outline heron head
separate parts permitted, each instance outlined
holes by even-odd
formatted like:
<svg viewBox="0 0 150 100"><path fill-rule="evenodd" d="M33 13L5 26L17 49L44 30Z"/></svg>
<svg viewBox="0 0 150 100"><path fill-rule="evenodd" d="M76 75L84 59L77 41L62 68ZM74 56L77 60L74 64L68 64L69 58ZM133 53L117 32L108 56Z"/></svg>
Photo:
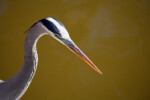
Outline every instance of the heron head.
<svg viewBox="0 0 150 100"><path fill-rule="evenodd" d="M48 34L60 42L65 45L65 42L64 44L65 40L71 40L69 35L65 27L61 22L54 18L48 17L47 18L43 18L45 19L40 20L44 26L48 29Z"/></svg>
<svg viewBox="0 0 150 100"><path fill-rule="evenodd" d="M45 18L41 20L40 21L46 29L49 35L56 39L57 40L61 43L65 45L67 47L73 52L83 59L86 63L92 67L93 69L102 74L99 69L95 66L87 56L79 49L71 39L65 27L61 22L54 18L48 17L46 18Z"/></svg>

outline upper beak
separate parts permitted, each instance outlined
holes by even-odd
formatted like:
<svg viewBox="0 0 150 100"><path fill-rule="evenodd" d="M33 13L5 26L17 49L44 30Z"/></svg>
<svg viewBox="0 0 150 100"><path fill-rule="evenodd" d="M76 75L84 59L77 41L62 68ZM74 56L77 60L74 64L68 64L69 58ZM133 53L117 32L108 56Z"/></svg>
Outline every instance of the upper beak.
<svg viewBox="0 0 150 100"><path fill-rule="evenodd" d="M73 52L78 55L82 60L83 58L83 62L84 61L91 67L96 71L101 74L103 73L93 64L95 63L92 63L92 61L79 49L72 40L65 40L63 41L68 48Z"/></svg>

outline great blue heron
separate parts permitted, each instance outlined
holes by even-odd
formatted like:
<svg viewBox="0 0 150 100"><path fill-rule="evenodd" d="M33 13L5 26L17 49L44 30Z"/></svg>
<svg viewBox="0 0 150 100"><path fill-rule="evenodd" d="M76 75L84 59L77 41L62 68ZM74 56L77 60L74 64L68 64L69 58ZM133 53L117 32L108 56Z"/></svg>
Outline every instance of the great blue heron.
<svg viewBox="0 0 150 100"><path fill-rule="evenodd" d="M67 47L73 52L83 59L83 60L95 70L99 73L102 74L101 72L90 60L75 44L71 39L65 27L61 22L54 18L48 17L43 19L42 19L35 23L28 31L28 33L25 39L24 44L25 52L23 65L22 66L18 73L13 77L10 79L4 82L5 81L0 81L0 100L17 100L21 98L27 89L31 82L34 76L35 72L37 68L38 61L38 57L36 47L37 42L40 37L46 34L50 35L51 36Z"/></svg>

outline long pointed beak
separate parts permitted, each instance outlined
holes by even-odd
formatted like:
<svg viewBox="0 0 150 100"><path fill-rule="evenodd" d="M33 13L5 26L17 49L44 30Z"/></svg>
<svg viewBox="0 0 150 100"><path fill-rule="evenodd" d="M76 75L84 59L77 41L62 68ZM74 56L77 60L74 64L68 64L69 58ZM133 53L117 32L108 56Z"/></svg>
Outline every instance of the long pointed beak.
<svg viewBox="0 0 150 100"><path fill-rule="evenodd" d="M102 73L94 64L93 62L92 64L92 62L81 50L77 47L73 41L69 40L65 40L63 41L68 48L73 52L78 55L82 60L83 58L83 62L84 61L92 68L99 73L102 74Z"/></svg>

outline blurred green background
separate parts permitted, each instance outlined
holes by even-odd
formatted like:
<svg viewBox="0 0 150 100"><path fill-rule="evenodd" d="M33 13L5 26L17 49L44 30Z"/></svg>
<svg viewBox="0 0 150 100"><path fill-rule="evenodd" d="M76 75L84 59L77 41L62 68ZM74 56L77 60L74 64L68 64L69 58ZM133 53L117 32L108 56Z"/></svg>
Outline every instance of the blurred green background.
<svg viewBox="0 0 150 100"><path fill-rule="evenodd" d="M150 0L0 0L0 65L0 79L7 80L16 74L20 68L22 64L24 56L24 49L23 44L26 33L24 33L31 25L40 19L50 16L58 19L64 24L73 40L80 48L97 66L104 74L100 75L92 69L85 63L71 52L65 47L49 36L44 36L38 41L37 48L39 56L39 62L37 71L33 80L27 91L21 100L149 100L150 98L150 26Z"/></svg>

